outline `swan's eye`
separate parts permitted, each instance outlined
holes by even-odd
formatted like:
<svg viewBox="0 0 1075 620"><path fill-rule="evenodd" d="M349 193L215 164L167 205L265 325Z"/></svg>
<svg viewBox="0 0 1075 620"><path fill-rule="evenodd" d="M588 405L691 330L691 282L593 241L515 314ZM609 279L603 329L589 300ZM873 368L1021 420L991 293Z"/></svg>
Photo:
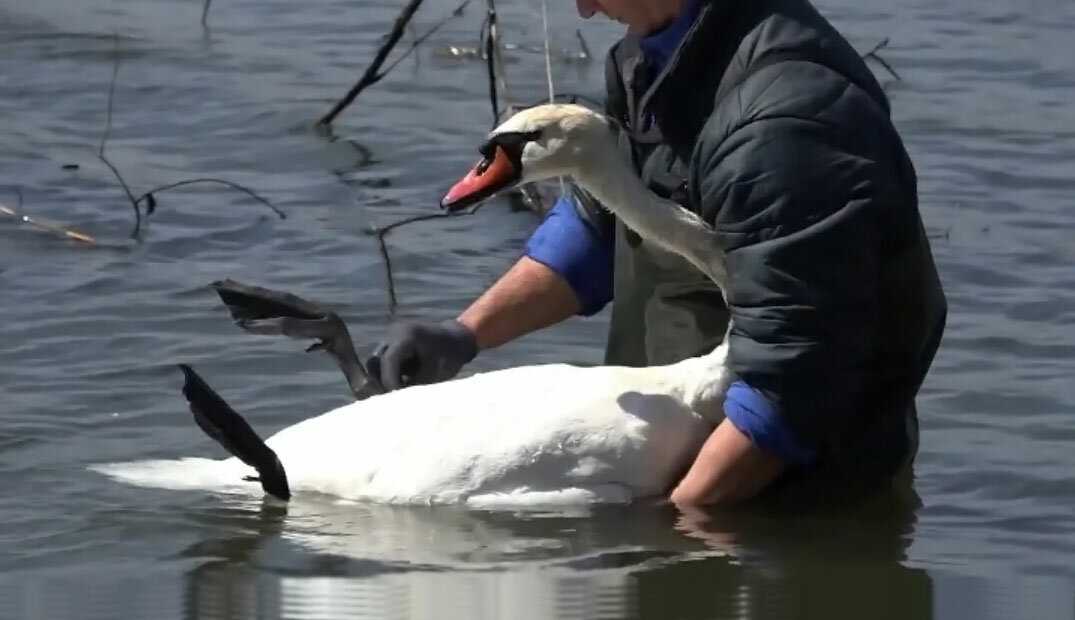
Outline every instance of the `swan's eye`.
<svg viewBox="0 0 1075 620"><path fill-rule="evenodd" d="M479 175L484 174L484 173L492 163L495 157L497 145L493 140L489 140L482 145L479 150L483 158L478 164L475 169L475 173Z"/></svg>
<svg viewBox="0 0 1075 620"><path fill-rule="evenodd" d="M517 162L521 157L524 148L528 143L540 140L542 134L540 130L531 131L505 132L494 135L478 148L483 158L476 169L477 174L483 173L495 158L497 146L503 148L512 160Z"/></svg>

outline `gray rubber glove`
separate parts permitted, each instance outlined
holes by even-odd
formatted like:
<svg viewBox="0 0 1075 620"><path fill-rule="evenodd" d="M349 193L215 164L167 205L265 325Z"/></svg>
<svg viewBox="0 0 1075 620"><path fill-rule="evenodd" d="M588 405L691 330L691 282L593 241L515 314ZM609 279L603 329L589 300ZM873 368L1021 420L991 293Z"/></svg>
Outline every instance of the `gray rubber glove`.
<svg viewBox="0 0 1075 620"><path fill-rule="evenodd" d="M381 384L390 391L411 385L428 384L446 380L455 376L464 365L476 357L478 349L474 333L454 319L437 323L395 323L389 330L387 336L367 363L367 370L380 380Z"/></svg>

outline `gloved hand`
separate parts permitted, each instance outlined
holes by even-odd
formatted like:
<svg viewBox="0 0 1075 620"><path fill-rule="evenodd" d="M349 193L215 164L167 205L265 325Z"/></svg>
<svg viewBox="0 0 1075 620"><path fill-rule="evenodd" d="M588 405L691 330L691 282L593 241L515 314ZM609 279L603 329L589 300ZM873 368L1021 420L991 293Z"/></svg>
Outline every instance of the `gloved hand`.
<svg viewBox="0 0 1075 620"><path fill-rule="evenodd" d="M478 352L476 338L470 330L454 319L437 323L400 323L392 325L385 339L367 363L368 372L380 379L381 384L390 391L411 385L435 383L454 377L466 363L474 359Z"/></svg>

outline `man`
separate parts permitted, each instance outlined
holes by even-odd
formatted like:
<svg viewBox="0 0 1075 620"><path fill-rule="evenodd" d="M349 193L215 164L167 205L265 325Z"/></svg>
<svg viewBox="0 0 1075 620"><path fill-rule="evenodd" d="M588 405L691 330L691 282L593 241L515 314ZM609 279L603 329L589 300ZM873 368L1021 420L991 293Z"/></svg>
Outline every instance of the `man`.
<svg viewBox="0 0 1075 620"><path fill-rule="evenodd" d="M891 123L887 99L860 56L805 0L576 0L583 18L600 12L628 25L628 34L611 49L606 67L607 113L623 125L626 148L647 186L701 214L717 231L728 266L727 305L715 285L681 259L651 246L577 192L560 200L530 240L524 257L453 322L394 326L379 351L381 380L390 389L451 378L479 352L578 314L591 314L613 301L606 363L636 366L667 364L712 350L722 339L731 314L729 365L738 377L725 398L725 416L669 497L680 506L736 502L756 495L779 480L823 479L877 487L908 466L917 449L917 421L913 400L939 343L947 308L918 211L914 170Z"/></svg>

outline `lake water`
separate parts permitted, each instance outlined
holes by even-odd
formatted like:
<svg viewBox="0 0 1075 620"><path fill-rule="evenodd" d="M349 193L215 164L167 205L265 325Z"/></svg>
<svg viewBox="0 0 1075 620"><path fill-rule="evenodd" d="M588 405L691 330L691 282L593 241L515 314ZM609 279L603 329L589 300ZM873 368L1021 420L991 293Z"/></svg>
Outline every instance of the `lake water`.
<svg viewBox="0 0 1075 620"><path fill-rule="evenodd" d="M1075 5L1069 0L942 2L935 0L827 0L819 6L862 51L889 37L884 56L904 78L888 84L895 117L919 170L922 207L951 306L947 336L918 403L923 433L913 498L893 498L838 513L717 512L704 521L643 507L520 514L295 501L286 508L236 497L126 487L86 469L92 463L187 455L220 456L187 415L175 362L191 363L265 434L347 401L346 387L327 357L302 354L298 342L248 337L231 324L207 283L226 277L288 290L339 308L362 348L376 342L391 319L383 263L370 227L433 211L444 190L476 156L475 148L491 122L483 63L436 53L447 46L474 46L483 12L478 0L346 111L328 137L310 126L366 67L399 2L216 0L204 29L197 0L0 0L0 202L69 223L102 241L93 249L0 218L0 618L882 618L1075 618L1075 105ZM437 319L452 316L513 262L539 217L500 200L473 217L402 226L388 236L402 318ZM120 60L108 154L136 192L190 177L217 177L246 184L287 212L285 221L239 193L208 185L163 193L139 243L128 238L134 217L122 191L96 156L115 58ZM479 358L474 370L550 361L600 361L605 317L564 324ZM557 90L602 96L602 55L620 26L576 19L572 2L549 1L553 50L578 50L574 30L580 26L597 59L589 64L553 59ZM503 40L523 47L506 53L512 99L531 102L545 95L543 57L525 47L542 45L540 3L500 2ZM427 0L415 21L420 33L455 6L447 0Z"/></svg>

